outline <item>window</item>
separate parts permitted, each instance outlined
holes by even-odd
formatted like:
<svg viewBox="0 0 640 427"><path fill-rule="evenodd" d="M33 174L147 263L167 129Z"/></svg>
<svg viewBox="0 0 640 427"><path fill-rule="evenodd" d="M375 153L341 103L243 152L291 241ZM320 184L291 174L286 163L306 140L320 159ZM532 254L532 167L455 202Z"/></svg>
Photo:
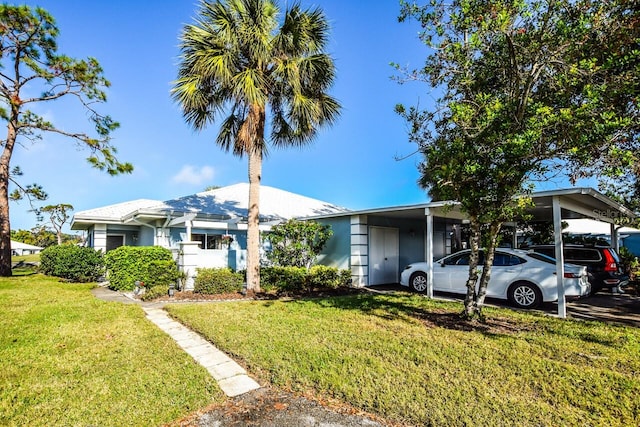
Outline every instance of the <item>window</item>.
<svg viewBox="0 0 640 427"><path fill-rule="evenodd" d="M443 265L469 265L470 259L470 253L466 252L464 253L452 256L444 260ZM478 265L482 265L484 262L484 253L481 251L479 255Z"/></svg>
<svg viewBox="0 0 640 427"><path fill-rule="evenodd" d="M222 243L222 234L204 234L192 233L191 237L191 241L200 242L200 249L227 249L227 245Z"/></svg>
<svg viewBox="0 0 640 427"><path fill-rule="evenodd" d="M529 252L527 255L531 258L544 262L551 264L555 264L555 258L549 256L544 254L533 252Z"/></svg>
<svg viewBox="0 0 640 427"><path fill-rule="evenodd" d="M512 266L521 264L527 261L517 256L505 253L496 252L494 257L493 266Z"/></svg>
<svg viewBox="0 0 640 427"><path fill-rule="evenodd" d="M124 245L125 241L125 236L123 235L107 235L106 240L106 249L107 253L109 251L117 248Z"/></svg>
<svg viewBox="0 0 640 427"><path fill-rule="evenodd" d="M569 262L572 261L594 261L596 262L601 260L601 257L599 251L595 249L571 248L565 248L564 253L565 261Z"/></svg>

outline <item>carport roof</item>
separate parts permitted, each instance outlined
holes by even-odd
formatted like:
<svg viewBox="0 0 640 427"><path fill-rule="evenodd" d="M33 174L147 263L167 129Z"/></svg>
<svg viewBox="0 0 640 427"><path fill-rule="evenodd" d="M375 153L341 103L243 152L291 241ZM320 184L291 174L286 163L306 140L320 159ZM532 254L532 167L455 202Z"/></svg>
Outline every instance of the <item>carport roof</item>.
<svg viewBox="0 0 640 427"><path fill-rule="evenodd" d="M552 205L554 197L558 197L562 208L562 219L569 219L590 218L609 223L617 224L625 222L627 218L635 218L635 214L629 209L594 189L582 188L576 188L562 189L536 192L531 195L535 206L528 210L535 220L544 221L553 221ZM466 215L459 210L459 203L451 201L431 202L421 204L378 208L344 212L311 217L307 219L321 219L360 215L380 215L405 219L423 219L428 208L434 216L456 219L465 219Z"/></svg>

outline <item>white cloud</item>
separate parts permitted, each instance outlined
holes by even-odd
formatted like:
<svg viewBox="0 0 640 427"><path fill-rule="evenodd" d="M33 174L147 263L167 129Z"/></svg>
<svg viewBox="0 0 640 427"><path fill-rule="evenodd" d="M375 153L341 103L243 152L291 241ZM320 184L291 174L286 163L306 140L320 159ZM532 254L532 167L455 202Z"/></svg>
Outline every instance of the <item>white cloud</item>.
<svg viewBox="0 0 640 427"><path fill-rule="evenodd" d="M195 167L192 165L184 165L178 173L172 177L172 182L182 184L201 185L206 184L210 184L214 176L214 169L209 166L204 166L200 168Z"/></svg>

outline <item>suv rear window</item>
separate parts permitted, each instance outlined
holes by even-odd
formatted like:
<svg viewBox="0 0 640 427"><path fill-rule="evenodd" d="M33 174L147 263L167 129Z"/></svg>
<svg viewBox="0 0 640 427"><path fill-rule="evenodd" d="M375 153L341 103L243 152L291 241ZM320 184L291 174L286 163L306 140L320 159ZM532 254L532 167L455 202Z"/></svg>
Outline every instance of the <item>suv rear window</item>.
<svg viewBox="0 0 640 427"><path fill-rule="evenodd" d="M599 250L594 248L570 247L564 247L564 258L565 262L598 262L602 260L602 256ZM552 258L555 258L555 248L547 246L541 247L536 247L532 247L533 251L546 255Z"/></svg>
<svg viewBox="0 0 640 427"><path fill-rule="evenodd" d="M579 248L564 248L564 254L565 260L570 261L585 261L596 262L602 259L599 251L595 249Z"/></svg>

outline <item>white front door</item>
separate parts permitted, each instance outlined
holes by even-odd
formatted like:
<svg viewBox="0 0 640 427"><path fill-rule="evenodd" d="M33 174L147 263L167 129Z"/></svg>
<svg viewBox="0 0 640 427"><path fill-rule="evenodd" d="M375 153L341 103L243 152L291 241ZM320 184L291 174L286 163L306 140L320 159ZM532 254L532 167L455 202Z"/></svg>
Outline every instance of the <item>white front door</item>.
<svg viewBox="0 0 640 427"><path fill-rule="evenodd" d="M399 232L397 228L375 227L371 226L369 230L369 250L370 254L369 275L369 285L398 283L399 279L398 273L399 253Z"/></svg>

